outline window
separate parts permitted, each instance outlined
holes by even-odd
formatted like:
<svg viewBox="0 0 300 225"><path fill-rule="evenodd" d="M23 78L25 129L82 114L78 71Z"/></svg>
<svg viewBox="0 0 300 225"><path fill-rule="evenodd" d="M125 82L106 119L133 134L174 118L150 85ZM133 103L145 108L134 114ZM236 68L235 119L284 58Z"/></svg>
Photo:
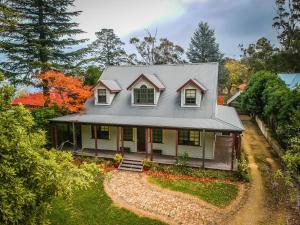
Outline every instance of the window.
<svg viewBox="0 0 300 225"><path fill-rule="evenodd" d="M196 89L186 89L185 92L185 104L192 105L192 104L196 104Z"/></svg>
<svg viewBox="0 0 300 225"><path fill-rule="evenodd" d="M200 144L200 133L199 131L191 130L179 130L179 144L182 145L186 145L199 146Z"/></svg>
<svg viewBox="0 0 300 225"><path fill-rule="evenodd" d="M98 89L98 103L107 103L106 96L106 90L104 89Z"/></svg>
<svg viewBox="0 0 300 225"><path fill-rule="evenodd" d="M97 139L109 139L109 126L97 126L96 131ZM94 132L94 126L91 126L91 128L92 138L95 139Z"/></svg>
<svg viewBox="0 0 300 225"><path fill-rule="evenodd" d="M123 130L123 140L126 141L133 141L133 128L124 127Z"/></svg>
<svg viewBox="0 0 300 225"><path fill-rule="evenodd" d="M144 85L143 85L139 88L134 89L134 104L154 104L154 89L152 88L148 88Z"/></svg>
<svg viewBox="0 0 300 225"><path fill-rule="evenodd" d="M162 143L163 136L162 129L158 128L154 128L153 130L152 128L152 139L153 143Z"/></svg>

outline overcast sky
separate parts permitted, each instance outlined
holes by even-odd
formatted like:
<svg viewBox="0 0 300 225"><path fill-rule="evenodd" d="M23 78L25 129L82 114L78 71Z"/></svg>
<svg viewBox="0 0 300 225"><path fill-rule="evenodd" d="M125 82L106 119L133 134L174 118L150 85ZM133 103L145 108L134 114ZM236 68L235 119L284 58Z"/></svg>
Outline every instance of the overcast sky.
<svg viewBox="0 0 300 225"><path fill-rule="evenodd" d="M128 43L130 37L135 36L142 37L147 29L154 33L156 28L158 32L158 37L165 37L187 49L191 37L197 25L201 21L206 21L215 31L217 41L220 45L220 49L226 56L237 57L240 55L238 44L248 44L263 36L269 38L274 44L276 41L276 33L272 28L272 19L275 13L274 6L275 0L75 0L76 8L84 12L76 19L80 24L80 28L87 32L84 36L90 38L91 40L95 39L94 33L102 28L113 28L115 32L126 44L126 50L131 50Z"/></svg>

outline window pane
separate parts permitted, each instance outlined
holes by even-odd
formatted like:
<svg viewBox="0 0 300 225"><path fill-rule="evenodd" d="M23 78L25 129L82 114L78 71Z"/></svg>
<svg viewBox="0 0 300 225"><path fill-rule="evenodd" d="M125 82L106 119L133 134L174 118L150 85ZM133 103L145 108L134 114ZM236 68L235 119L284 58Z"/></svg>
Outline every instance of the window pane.
<svg viewBox="0 0 300 225"><path fill-rule="evenodd" d="M106 103L106 90L104 89L98 89L98 103Z"/></svg>
<svg viewBox="0 0 300 225"><path fill-rule="evenodd" d="M196 90L194 89L186 89L185 92L185 104L196 104Z"/></svg>
<svg viewBox="0 0 300 225"><path fill-rule="evenodd" d="M162 135L163 135L162 129L158 128L154 128L153 130L152 128L152 139L153 143L162 143L162 139L163 139Z"/></svg>
<svg viewBox="0 0 300 225"><path fill-rule="evenodd" d="M123 130L123 137L124 141L132 141L133 139L133 128L124 127Z"/></svg>
<svg viewBox="0 0 300 225"><path fill-rule="evenodd" d="M199 131L189 130L179 130L179 143L180 145L184 145L199 146L200 144L200 133Z"/></svg>
<svg viewBox="0 0 300 225"><path fill-rule="evenodd" d="M147 88L144 86L143 86L139 89L134 89L134 103L137 104L154 104L154 89L152 88Z"/></svg>
<svg viewBox="0 0 300 225"><path fill-rule="evenodd" d="M100 126L98 127L97 138L102 139L109 139L109 126Z"/></svg>

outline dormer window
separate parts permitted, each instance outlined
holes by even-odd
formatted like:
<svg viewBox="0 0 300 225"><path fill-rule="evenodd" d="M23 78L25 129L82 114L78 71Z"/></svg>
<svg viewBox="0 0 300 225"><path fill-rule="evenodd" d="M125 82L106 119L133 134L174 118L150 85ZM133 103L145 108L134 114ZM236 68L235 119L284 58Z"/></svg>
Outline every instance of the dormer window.
<svg viewBox="0 0 300 225"><path fill-rule="evenodd" d="M185 104L188 105L195 105L196 103L196 89L185 89Z"/></svg>
<svg viewBox="0 0 300 225"><path fill-rule="evenodd" d="M207 89L195 79L190 79L180 87L177 90L177 92L180 92L180 97L181 107L192 107L192 108L196 107L200 107L203 96L207 91Z"/></svg>
<svg viewBox="0 0 300 225"><path fill-rule="evenodd" d="M154 88L147 88L147 86L145 85L143 85L139 88L134 88L134 104L154 104Z"/></svg>
<svg viewBox="0 0 300 225"><path fill-rule="evenodd" d="M107 103L106 89L98 89L98 103Z"/></svg>

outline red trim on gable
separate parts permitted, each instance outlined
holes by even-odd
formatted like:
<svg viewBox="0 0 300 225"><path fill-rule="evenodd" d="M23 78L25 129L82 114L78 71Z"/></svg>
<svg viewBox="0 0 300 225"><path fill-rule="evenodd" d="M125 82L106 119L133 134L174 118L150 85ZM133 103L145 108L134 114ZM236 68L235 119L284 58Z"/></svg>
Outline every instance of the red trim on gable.
<svg viewBox="0 0 300 225"><path fill-rule="evenodd" d="M190 79L185 83L184 83L181 87L177 89L177 92L181 90L182 88L191 83L204 93L208 90L206 90L204 89L196 83L191 79Z"/></svg>
<svg viewBox="0 0 300 225"><path fill-rule="evenodd" d="M106 88L106 89L110 91L110 93L117 93L121 91L119 90L112 90L107 86L100 80L99 80L92 89L93 89L99 84L100 84Z"/></svg>
<svg viewBox="0 0 300 225"><path fill-rule="evenodd" d="M156 86L158 85L156 85L143 74L142 74L137 78L128 86L127 90L130 90L135 83L141 79L144 79L156 88L156 90L162 91L160 90L165 90L165 88L160 88Z"/></svg>

